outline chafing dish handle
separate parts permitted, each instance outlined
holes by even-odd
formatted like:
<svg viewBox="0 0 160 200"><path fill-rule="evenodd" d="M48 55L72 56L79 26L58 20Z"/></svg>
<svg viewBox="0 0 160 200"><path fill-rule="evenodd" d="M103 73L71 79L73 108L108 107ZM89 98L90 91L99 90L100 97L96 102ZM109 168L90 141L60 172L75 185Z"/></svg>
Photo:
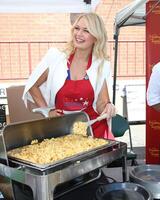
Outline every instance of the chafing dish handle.
<svg viewBox="0 0 160 200"><path fill-rule="evenodd" d="M23 171L19 170L21 168L13 168L11 167L0 163L0 175L2 175L2 176L10 178L12 180L19 181L17 182L24 183L25 177L25 173Z"/></svg>

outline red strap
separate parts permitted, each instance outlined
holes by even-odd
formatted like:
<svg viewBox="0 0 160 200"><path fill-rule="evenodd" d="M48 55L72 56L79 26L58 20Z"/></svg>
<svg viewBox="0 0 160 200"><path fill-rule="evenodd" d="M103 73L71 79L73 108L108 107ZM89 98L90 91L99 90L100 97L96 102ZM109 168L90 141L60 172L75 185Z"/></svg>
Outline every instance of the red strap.
<svg viewBox="0 0 160 200"><path fill-rule="evenodd" d="M92 51L91 54L89 56L88 60L87 69L89 69L92 63Z"/></svg>
<svg viewBox="0 0 160 200"><path fill-rule="evenodd" d="M74 55L74 53L72 53L68 59L67 64L67 65L69 69L72 62ZM92 61L92 52L89 56L87 65L87 69L89 69L90 65L91 67Z"/></svg>
<svg viewBox="0 0 160 200"><path fill-rule="evenodd" d="M69 69L72 62L74 55L74 53L72 53L68 59L67 64L67 65Z"/></svg>

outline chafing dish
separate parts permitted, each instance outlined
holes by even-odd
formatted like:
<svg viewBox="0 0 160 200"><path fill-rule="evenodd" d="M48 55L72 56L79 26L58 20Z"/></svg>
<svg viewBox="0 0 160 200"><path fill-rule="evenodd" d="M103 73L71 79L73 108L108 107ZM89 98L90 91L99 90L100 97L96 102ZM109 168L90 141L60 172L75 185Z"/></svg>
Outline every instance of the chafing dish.
<svg viewBox="0 0 160 200"><path fill-rule="evenodd" d="M72 133L72 129L74 122L81 121L88 122L88 117L85 113L81 112L82 113L77 113L65 115L62 117L52 118L48 118L11 124L6 126L0 136L0 175L9 179L13 183L14 181L28 186L32 189L33 195L34 200L54 200L54 190L57 185L61 184L86 174L90 172L103 167L115 160L122 157L123 163L122 170L123 176L123 180L126 181L126 159L127 145L121 142L109 140L107 144L100 147L59 161L45 166L38 165L26 162L21 160L15 159L8 157L7 152L15 148L30 144L32 140L36 139L41 140L47 138L56 137L60 137L70 133ZM90 135L92 134L91 126L87 130L87 134ZM16 194L13 186L13 195L16 200Z"/></svg>

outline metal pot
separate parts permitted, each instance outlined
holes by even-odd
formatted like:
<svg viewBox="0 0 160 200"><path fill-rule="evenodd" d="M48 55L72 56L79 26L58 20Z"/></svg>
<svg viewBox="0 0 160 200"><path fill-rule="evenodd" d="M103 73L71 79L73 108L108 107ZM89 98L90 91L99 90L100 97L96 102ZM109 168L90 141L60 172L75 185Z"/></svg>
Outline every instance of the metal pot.
<svg viewBox="0 0 160 200"><path fill-rule="evenodd" d="M114 183L103 185L100 186L96 192L96 200L151 200L153 199L151 193L148 191L142 186L138 184L126 182L122 183Z"/></svg>
<svg viewBox="0 0 160 200"><path fill-rule="evenodd" d="M160 166L158 165L141 165L136 167L130 172L129 177L131 182L137 183L143 186L152 193L153 198L156 199L160 199Z"/></svg>

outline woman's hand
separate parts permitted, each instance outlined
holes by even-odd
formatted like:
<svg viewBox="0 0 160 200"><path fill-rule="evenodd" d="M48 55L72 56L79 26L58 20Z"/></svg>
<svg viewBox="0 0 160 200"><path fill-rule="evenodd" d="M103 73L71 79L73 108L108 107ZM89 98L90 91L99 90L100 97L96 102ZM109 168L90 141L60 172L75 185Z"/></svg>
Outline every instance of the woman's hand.
<svg viewBox="0 0 160 200"><path fill-rule="evenodd" d="M48 117L54 117L63 116L64 114L63 115L63 110L59 109L53 109L55 110L50 110L48 115L50 116Z"/></svg>
<svg viewBox="0 0 160 200"><path fill-rule="evenodd" d="M105 113L107 113L109 119L116 115L116 109L115 105L111 103L107 103L102 113L100 114L103 115Z"/></svg>

